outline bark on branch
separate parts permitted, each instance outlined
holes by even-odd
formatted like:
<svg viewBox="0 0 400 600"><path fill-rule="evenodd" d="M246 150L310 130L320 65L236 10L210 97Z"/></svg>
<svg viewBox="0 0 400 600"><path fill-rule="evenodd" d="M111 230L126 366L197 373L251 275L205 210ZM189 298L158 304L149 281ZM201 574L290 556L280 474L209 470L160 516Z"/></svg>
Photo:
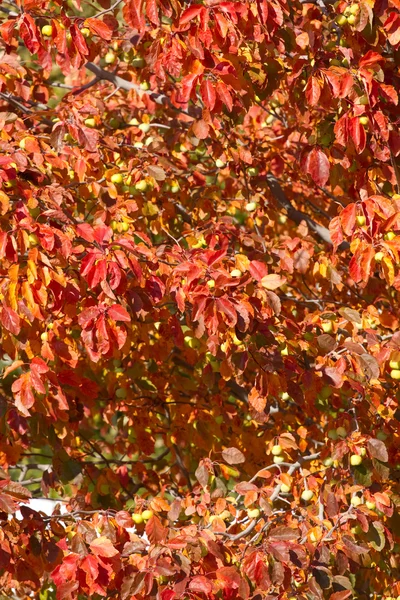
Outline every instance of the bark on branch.
<svg viewBox="0 0 400 600"><path fill-rule="evenodd" d="M279 205L287 211L288 218L290 219L298 225L303 221L307 224L308 228L312 231L324 242L332 246L332 240L328 229L314 221L310 216L303 212L296 209L290 202L277 179L271 174L267 174L267 183L274 197L277 201ZM343 250L349 247L348 243L344 241L339 248L339 250Z"/></svg>
<svg viewBox="0 0 400 600"><path fill-rule="evenodd" d="M128 91L134 90L140 95L148 95L155 103L166 106L174 110L192 118L196 118L196 116L182 109L175 107L171 102L168 96L151 90L143 90L139 84L128 81L111 72L105 70L92 62L88 62L85 66L89 70L95 75L95 79L90 83L93 84L101 80L107 80L118 88Z"/></svg>

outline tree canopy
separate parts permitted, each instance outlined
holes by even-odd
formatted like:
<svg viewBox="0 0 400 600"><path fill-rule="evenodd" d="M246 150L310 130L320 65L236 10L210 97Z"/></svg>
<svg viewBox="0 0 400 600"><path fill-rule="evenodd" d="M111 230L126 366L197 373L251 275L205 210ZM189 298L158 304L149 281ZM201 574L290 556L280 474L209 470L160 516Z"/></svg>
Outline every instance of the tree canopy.
<svg viewBox="0 0 400 600"><path fill-rule="evenodd" d="M400 130L400 1L208 0L4 0L0 5L0 311L1 333L0 453L0 587L2 598L154 600L311 600L379 599L400 596L400 389ZM58 501L52 515L35 509L29 500L43 498Z"/></svg>

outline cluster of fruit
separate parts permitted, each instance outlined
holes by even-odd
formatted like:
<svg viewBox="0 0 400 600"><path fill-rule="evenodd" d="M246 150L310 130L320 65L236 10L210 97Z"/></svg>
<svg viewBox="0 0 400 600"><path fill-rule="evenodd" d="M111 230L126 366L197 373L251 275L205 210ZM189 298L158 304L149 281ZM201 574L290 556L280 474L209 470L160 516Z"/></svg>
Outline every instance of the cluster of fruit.
<svg viewBox="0 0 400 600"><path fill-rule="evenodd" d="M346 24L353 25L356 23L358 14L360 10L359 4L355 3L346 8L343 14L340 14L336 19L337 24L342 27L346 25Z"/></svg>

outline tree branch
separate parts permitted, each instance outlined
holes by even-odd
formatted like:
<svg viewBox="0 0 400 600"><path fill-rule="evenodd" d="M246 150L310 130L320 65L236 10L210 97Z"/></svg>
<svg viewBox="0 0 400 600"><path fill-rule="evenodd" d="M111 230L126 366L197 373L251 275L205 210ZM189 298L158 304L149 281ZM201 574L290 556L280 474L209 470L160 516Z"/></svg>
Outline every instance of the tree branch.
<svg viewBox="0 0 400 600"><path fill-rule="evenodd" d="M324 242L332 246L332 241L329 230L325 227L317 223L307 214L294 208L290 201L287 197L280 184L276 178L271 174L267 174L267 183L270 190L280 206L287 211L288 217L298 225L303 221L305 221L310 230L311 230ZM343 242L338 249L342 250L346 249L350 246L347 242Z"/></svg>
<svg viewBox="0 0 400 600"><path fill-rule="evenodd" d="M111 72L104 70L97 65L91 62L88 62L85 67L92 72L96 76L97 80L104 80L108 81L117 87L129 91L134 90L140 95L148 95L155 103L168 106L172 109L194 119L196 117L188 112L174 106L167 95L152 91L153 90L143 90L139 84L128 81Z"/></svg>

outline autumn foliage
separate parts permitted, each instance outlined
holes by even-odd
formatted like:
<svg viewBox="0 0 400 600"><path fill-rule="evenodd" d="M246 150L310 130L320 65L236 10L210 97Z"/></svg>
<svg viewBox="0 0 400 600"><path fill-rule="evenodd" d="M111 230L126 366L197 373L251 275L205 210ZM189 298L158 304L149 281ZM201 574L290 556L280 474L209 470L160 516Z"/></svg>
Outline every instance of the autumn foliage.
<svg viewBox="0 0 400 600"><path fill-rule="evenodd" d="M400 326L399 319L400 265L400 0L301 1L297 0L120 0L74 1L4 0L0 5L0 314L1 330L0 457L0 597L75 600L109 598L124 600L335 600L397 597L400 593ZM45 514L29 499L57 499L53 513Z"/></svg>

